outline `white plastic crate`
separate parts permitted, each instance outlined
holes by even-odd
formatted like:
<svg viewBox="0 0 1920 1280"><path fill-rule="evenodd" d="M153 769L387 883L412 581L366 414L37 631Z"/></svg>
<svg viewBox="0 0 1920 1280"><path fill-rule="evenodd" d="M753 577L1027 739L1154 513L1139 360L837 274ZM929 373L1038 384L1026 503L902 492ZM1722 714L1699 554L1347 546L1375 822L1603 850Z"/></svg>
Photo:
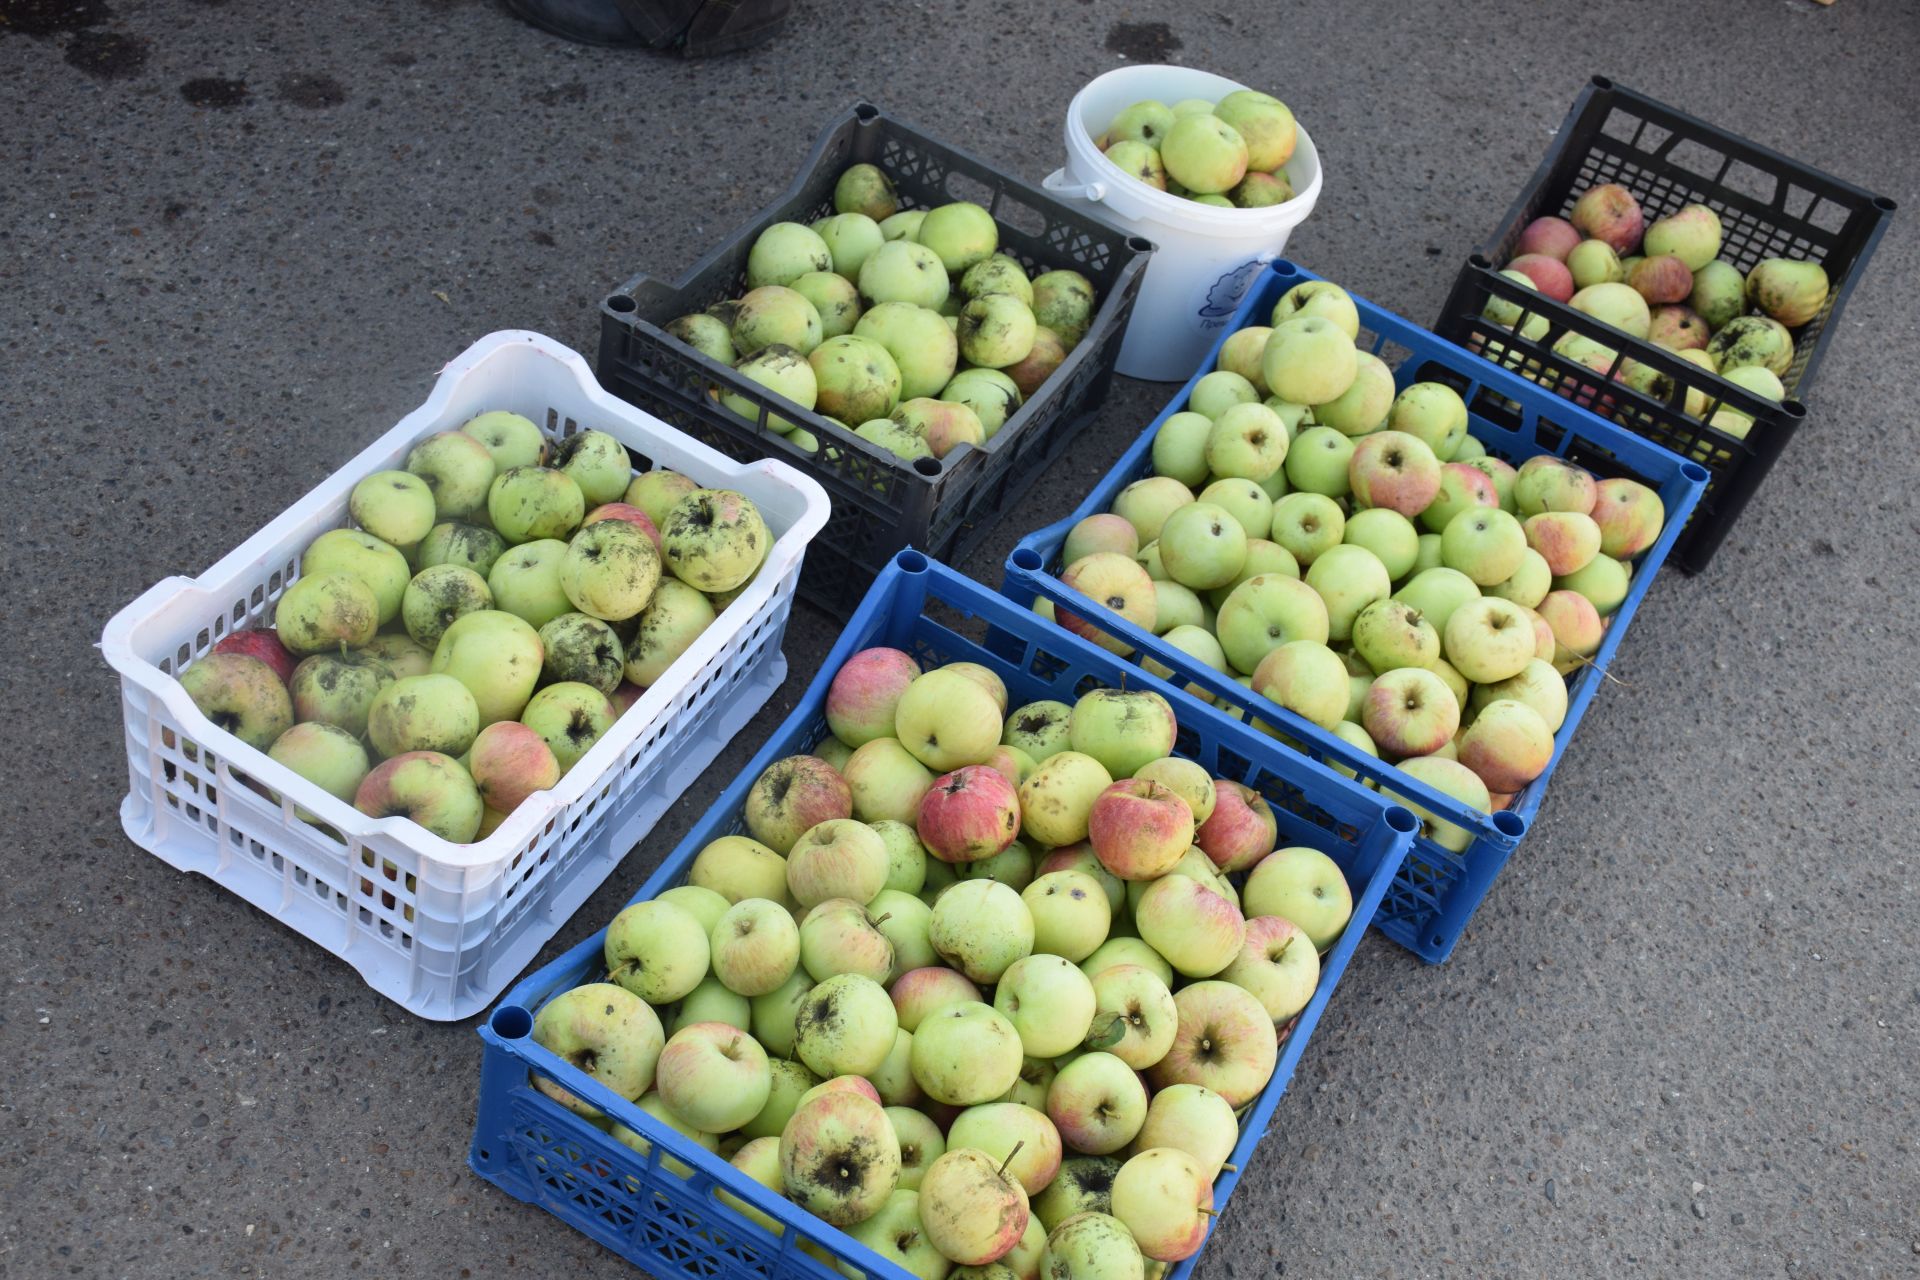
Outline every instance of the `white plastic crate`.
<svg viewBox="0 0 1920 1280"><path fill-rule="evenodd" d="M737 463L602 391L579 355L536 333L505 330L483 338L445 367L427 401L257 534L196 578L174 577L157 584L113 618L100 639L103 654L121 677L130 787L120 811L128 837L178 869L203 874L350 963L372 988L422 1017L460 1019L486 1008L780 685L787 671L780 644L807 544L827 520L829 500L819 484L777 460ZM321 532L347 524L350 489L371 471L400 467L414 442L496 408L524 414L557 439L589 427L615 435L650 468L679 470L708 487L733 488L755 501L776 541L752 583L553 789L528 798L487 839L452 845L405 818L368 818L207 721L174 678L231 630L270 624L277 599L296 576L301 551ZM316 814L324 827L297 818L296 807Z"/></svg>

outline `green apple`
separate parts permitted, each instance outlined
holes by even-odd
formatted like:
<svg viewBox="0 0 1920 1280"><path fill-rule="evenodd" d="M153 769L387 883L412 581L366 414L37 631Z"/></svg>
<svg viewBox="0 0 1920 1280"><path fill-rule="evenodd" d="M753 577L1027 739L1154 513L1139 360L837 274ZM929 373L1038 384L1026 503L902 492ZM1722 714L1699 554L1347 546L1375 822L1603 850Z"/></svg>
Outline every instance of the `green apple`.
<svg viewBox="0 0 1920 1280"><path fill-rule="evenodd" d="M1199 503L1215 505L1227 511L1239 525L1249 541L1266 539L1271 530L1273 499L1256 481L1239 477L1216 479L1202 491L1198 498ZM1243 569L1240 578L1252 576Z"/></svg>
<svg viewBox="0 0 1920 1280"><path fill-rule="evenodd" d="M448 521L436 525L419 545L416 555L421 570L443 564L451 564L470 569L485 578L506 547L505 541L493 530L467 523Z"/></svg>
<svg viewBox="0 0 1920 1280"><path fill-rule="evenodd" d="M1459 801L1466 807L1484 813L1492 813L1491 798L1485 783L1471 770L1455 760L1434 755L1401 761L1398 767L1407 775ZM1464 851L1475 838L1469 830L1439 818L1411 797L1399 796L1403 803L1424 821L1422 834L1444 848L1456 852Z"/></svg>
<svg viewBox="0 0 1920 1280"><path fill-rule="evenodd" d="M1242 404L1260 404L1262 396L1258 389L1247 378L1229 371L1221 370L1206 374L1196 382L1188 400L1187 411L1198 413L1215 422L1229 409Z"/></svg>
<svg viewBox="0 0 1920 1280"><path fill-rule="evenodd" d="M1545 559L1530 546L1524 554L1519 568L1506 580L1486 587L1484 594L1507 600L1531 609L1540 603L1552 586L1552 575Z"/></svg>
<svg viewBox="0 0 1920 1280"><path fill-rule="evenodd" d="M1462 604L1452 612L1443 629L1443 645L1447 661L1469 681L1480 684L1496 682L1519 674L1535 656L1535 639L1532 621L1525 609L1506 600L1492 597L1484 597Z"/></svg>
<svg viewBox="0 0 1920 1280"><path fill-rule="evenodd" d="M1354 440L1329 427L1316 425L1299 432L1289 449L1283 471L1287 482L1295 491L1334 499L1346 497L1351 490L1350 468L1356 445Z"/></svg>
<svg viewBox="0 0 1920 1280"><path fill-rule="evenodd" d="M535 1042L624 1099L637 1100L651 1087L665 1035L654 1011L633 993L609 983L594 982L571 988L541 1006L535 1015L532 1036ZM599 1109L571 1094L545 1075L534 1073L533 1082L544 1093L580 1115L600 1117Z"/></svg>
<svg viewBox="0 0 1920 1280"><path fill-rule="evenodd" d="M335 725L311 721L288 726L271 741L268 751L270 757L336 798L350 804L371 767L367 752L355 735ZM313 816L302 810L296 810L303 820L316 821ZM1100 906L1105 909L1104 894Z"/></svg>
<svg viewBox="0 0 1920 1280"><path fill-rule="evenodd" d="M1062 1220L1049 1234L1042 1262L1043 1273L1050 1280L1145 1280L1146 1268L1141 1252L1128 1227L1116 1218L1104 1212L1079 1212Z"/></svg>
<svg viewBox="0 0 1920 1280"><path fill-rule="evenodd" d="M1177 509L1195 501L1194 492L1178 480L1165 476L1154 476L1133 482L1123 488L1115 499L1111 512L1129 521L1134 527L1142 547L1158 539L1166 519Z"/></svg>
<svg viewBox="0 0 1920 1280"><path fill-rule="evenodd" d="M1300 316L1311 316L1330 320L1350 338L1357 340L1359 329L1358 310L1351 297L1344 289L1328 281L1305 281L1289 289L1276 304L1271 314L1270 323L1275 326Z"/></svg>
<svg viewBox="0 0 1920 1280"><path fill-rule="evenodd" d="M1213 1212L1214 1197L1210 1179L1195 1157L1176 1146L1139 1149L1115 1175L1111 1195L1114 1216L1128 1227L1144 1256L1165 1263L1177 1262L1195 1255L1205 1242Z"/></svg>
<svg viewBox="0 0 1920 1280"><path fill-rule="evenodd" d="M860 267L868 256L884 242L885 238L877 221L863 212L837 213L816 222L812 228L829 250L832 271L850 280L856 278Z"/></svg>
<svg viewBox="0 0 1920 1280"><path fill-rule="evenodd" d="M498 610L483 610L463 615L447 628L435 649L430 670L455 677L473 694L482 727L499 721L520 719L541 674L542 648L537 631L523 619ZM603 703L606 698L594 690Z"/></svg>
<svg viewBox="0 0 1920 1280"><path fill-rule="evenodd" d="M1236 331L1223 342L1216 365L1218 369L1235 373L1247 379L1261 395L1268 395L1260 362L1271 330L1268 326L1254 325Z"/></svg>
<svg viewBox="0 0 1920 1280"><path fill-rule="evenodd" d="M478 440L488 451L495 465L496 473L520 466L537 466L545 460L547 447L546 440L537 425L522 415L504 411L492 411L480 414L463 425L460 430Z"/></svg>
<svg viewBox="0 0 1920 1280"><path fill-rule="evenodd" d="M577 763L612 726L617 716L607 696L592 686L575 681L546 685L531 696L521 713L520 722L537 732L551 749L563 772Z"/></svg>
<svg viewBox="0 0 1920 1280"><path fill-rule="evenodd" d="M1213 427L1213 421L1199 412L1183 411L1169 415L1156 430L1151 452L1155 474L1170 477L1190 489L1204 484L1209 473L1207 446Z"/></svg>
<svg viewBox="0 0 1920 1280"><path fill-rule="evenodd" d="M421 477L407 471L390 470L376 472L360 480L352 490L349 505L352 518L366 532L395 547L411 546L422 540L435 523L435 502L433 490Z"/></svg>
<svg viewBox="0 0 1920 1280"><path fill-rule="evenodd" d="M1196 195L1216 194L1228 191L1240 182L1248 168L1248 144L1236 129L1218 116L1196 114L1177 118L1166 131L1159 145L1161 156L1170 177Z"/></svg>
<svg viewBox="0 0 1920 1280"><path fill-rule="evenodd" d="M1441 461L1450 460L1466 437L1469 423L1467 406L1457 391L1447 384L1429 381L1410 384L1395 397L1387 424L1390 429L1412 435L1425 443Z"/></svg>
<svg viewBox="0 0 1920 1280"><path fill-rule="evenodd" d="M1016 961L1033 951L1034 922L1018 892L1003 883L985 879L962 881L945 890L934 904L928 937L941 959L976 983L993 984Z"/></svg>
<svg viewBox="0 0 1920 1280"><path fill-rule="evenodd" d="M1473 580L1457 570L1442 565L1420 571L1394 594L1393 599L1411 605L1443 636L1448 619L1459 606L1480 596L1480 589Z"/></svg>
<svg viewBox="0 0 1920 1280"><path fill-rule="evenodd" d="M1392 592L1391 577L1379 558L1364 547L1347 542L1329 548L1307 567L1304 574L1304 582L1319 594L1325 604L1329 622L1328 639L1334 642L1345 642L1351 637L1355 619L1367 605L1387 598Z"/></svg>
<svg viewBox="0 0 1920 1280"><path fill-rule="evenodd" d="M1240 584L1220 607L1216 630L1226 657L1235 670L1250 675L1270 652L1293 641L1327 642L1330 624L1327 607L1317 592L1304 582L1277 574L1264 574Z"/></svg>
<svg viewBox="0 0 1920 1280"><path fill-rule="evenodd" d="M1371 352L1356 351L1356 376L1345 392L1332 400L1315 406L1313 411L1316 423L1330 427L1349 437L1364 436L1389 424L1389 413L1397 407L1393 370ZM1464 406L1461 429L1464 434Z"/></svg>
<svg viewBox="0 0 1920 1280"><path fill-rule="evenodd" d="M339 573L358 579L371 591L376 601L378 624L384 626L398 618L412 573L403 554L396 547L363 530L334 529L317 536L301 556L300 571L303 577Z"/></svg>
<svg viewBox="0 0 1920 1280"><path fill-rule="evenodd" d="M973 368L960 371L936 394L939 399L969 407L979 421L986 440L990 440L1021 407L1025 400L1017 384L1005 373L997 369Z"/></svg>
<svg viewBox="0 0 1920 1280"><path fill-rule="evenodd" d="M1451 519L1442 534L1442 558L1445 565L1464 574L1480 587L1487 587L1508 580L1521 566L1527 546L1526 533L1517 518L1498 508L1472 507L1461 511Z"/></svg>
<svg viewBox="0 0 1920 1280"><path fill-rule="evenodd" d="M1276 325L1265 350L1262 367L1266 382L1272 393L1288 401L1319 406L1338 399L1356 380L1359 364L1353 338L1332 321L1315 315L1302 315Z"/></svg>
<svg viewBox="0 0 1920 1280"><path fill-rule="evenodd" d="M1009 966L997 981L993 1005L1014 1027L1027 1057L1054 1058L1080 1045L1094 1017L1096 1002L1092 983L1070 958L1041 953L1026 955Z"/></svg>
<svg viewBox="0 0 1920 1280"><path fill-rule="evenodd" d="M1101 883L1084 871L1070 870L1051 871L1036 878L1020 893L1034 924L1034 953L1063 957L1076 963L1084 959L1106 940L1111 921L1111 906Z"/></svg>
<svg viewBox="0 0 1920 1280"><path fill-rule="evenodd" d="M1419 542L1417 529L1407 517L1389 508L1377 507L1356 511L1346 519L1342 535L1343 543L1363 548L1371 552L1386 570L1391 581L1399 582L1410 574L1417 558Z"/></svg>
<svg viewBox="0 0 1920 1280"><path fill-rule="evenodd" d="M1247 535L1239 521L1222 507L1206 502L1195 502L1177 509L1166 520L1159 538L1162 562L1172 579L1194 590L1205 590L1237 580L1247 555Z"/></svg>
<svg viewBox="0 0 1920 1280"><path fill-rule="evenodd" d="M1343 933L1351 917L1353 907L1351 890L1337 863L1322 852L1305 846L1291 846L1276 850L1252 869L1243 892L1243 907L1252 917L1277 916L1292 922L1305 933L1316 951L1324 954Z"/></svg>
<svg viewBox="0 0 1920 1280"><path fill-rule="evenodd" d="M791 222L777 222L762 231L750 248L745 273L749 290L771 285L787 286L796 278L809 272L834 270L833 257L826 243L816 231L802 224Z"/></svg>
<svg viewBox="0 0 1920 1280"><path fill-rule="evenodd" d="M655 899L626 906L608 926L604 944L604 957L610 980L653 1005L668 1004L686 997L708 974L710 953L708 935L698 919L682 907Z"/></svg>
<svg viewBox="0 0 1920 1280"><path fill-rule="evenodd" d="M493 456L473 435L458 431L444 431L432 435L414 446L407 456L406 470L423 481L432 495L438 522L465 518L483 506L495 472Z"/></svg>
<svg viewBox="0 0 1920 1280"><path fill-rule="evenodd" d="M919 228L916 240L936 254L948 274L957 276L992 256L998 247L998 229L990 213L974 202L961 201L939 206L929 211Z"/></svg>
<svg viewBox="0 0 1920 1280"><path fill-rule="evenodd" d="M1405 667L1429 668L1441 655L1441 639L1438 630L1413 606L1402 601L1381 599L1368 603L1355 618L1351 632L1354 648L1375 674Z"/></svg>
<svg viewBox="0 0 1920 1280"><path fill-rule="evenodd" d="M991 294L968 301L961 310L956 332L960 353L970 364L987 368L1003 368L1017 364L1026 358L1033 348L1037 328L1030 307L1018 298L1008 294Z"/></svg>
<svg viewBox="0 0 1920 1280"><path fill-rule="evenodd" d="M1348 682L1344 664L1325 644L1307 640L1299 640L1280 645L1261 660L1253 675L1254 688L1260 695L1329 730L1343 719L1348 702Z"/></svg>
<svg viewBox="0 0 1920 1280"><path fill-rule="evenodd" d="M1554 580L1552 589L1572 590L1587 597L1599 615L1605 617L1612 615L1625 600L1630 584L1630 570L1618 559L1599 553L1581 570Z"/></svg>
<svg viewBox="0 0 1920 1280"><path fill-rule="evenodd" d="M1474 687L1468 703L1476 714L1492 702L1503 700L1518 701L1531 708L1540 718L1548 733L1557 733L1564 722L1568 707L1568 692L1564 678L1554 669L1550 661L1535 658L1519 673L1504 680Z"/></svg>
<svg viewBox="0 0 1920 1280"><path fill-rule="evenodd" d="M908 303L935 310L947 299L949 292L948 272L940 256L930 247L905 239L898 239L882 244L865 259L857 276L860 291L870 304L889 302Z"/></svg>
<svg viewBox="0 0 1920 1280"><path fill-rule="evenodd" d="M1309 568L1317 559L1342 543L1345 530L1345 520L1337 503L1331 498L1312 492L1300 492L1287 495L1275 503L1270 530L1271 540L1287 551L1303 570Z"/></svg>
<svg viewBox="0 0 1920 1280"><path fill-rule="evenodd" d="M945 1006L924 1017L912 1037L911 1068L914 1079L932 1100L954 1106L971 1106L995 1100L1011 1088L1019 1077L1023 1061L1020 1038L1010 1020L990 1006L974 1000Z"/></svg>

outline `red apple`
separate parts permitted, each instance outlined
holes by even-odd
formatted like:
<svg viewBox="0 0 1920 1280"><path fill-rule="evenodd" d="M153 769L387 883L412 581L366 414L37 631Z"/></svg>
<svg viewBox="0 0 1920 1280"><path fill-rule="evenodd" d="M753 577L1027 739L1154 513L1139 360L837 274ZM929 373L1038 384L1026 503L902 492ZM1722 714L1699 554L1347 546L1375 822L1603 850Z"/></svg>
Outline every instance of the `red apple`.
<svg viewBox="0 0 1920 1280"><path fill-rule="evenodd" d="M920 800L916 828L923 845L938 858L947 863L971 862L992 856L1007 848L1019 833L1021 822L1020 803L1013 784L1005 775L987 765L968 765L937 778Z"/></svg>
<svg viewBox="0 0 1920 1280"><path fill-rule="evenodd" d="M275 673L283 685L291 683L294 670L299 660L282 645L275 629L262 627L231 632L214 645L212 652L216 654L239 653L254 657L267 664Z"/></svg>
<svg viewBox="0 0 1920 1280"><path fill-rule="evenodd" d="M1089 838L1096 856L1106 869L1123 880L1141 881L1154 879L1172 869L1193 843L1195 830L1192 812L1186 801L1170 789L1152 780L1126 779L1111 784L1094 801L1088 820Z"/></svg>
<svg viewBox="0 0 1920 1280"><path fill-rule="evenodd" d="M1265 799L1258 792L1238 782L1215 779L1216 803L1213 813L1196 831L1195 841L1217 868L1226 873L1236 872L1250 867L1273 851L1277 841L1277 822Z"/></svg>

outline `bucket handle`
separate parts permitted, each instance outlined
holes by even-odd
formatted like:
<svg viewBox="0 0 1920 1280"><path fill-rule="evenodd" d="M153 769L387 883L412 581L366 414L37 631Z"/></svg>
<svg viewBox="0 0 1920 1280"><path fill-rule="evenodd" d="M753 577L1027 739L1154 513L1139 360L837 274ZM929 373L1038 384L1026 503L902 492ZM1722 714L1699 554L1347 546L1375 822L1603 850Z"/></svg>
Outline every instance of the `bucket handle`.
<svg viewBox="0 0 1920 1280"><path fill-rule="evenodd" d="M1104 182L1096 181L1084 184L1073 183L1067 178L1065 169L1059 169L1048 175L1043 181L1043 188L1050 192L1069 198L1079 198L1094 202L1102 201L1108 189Z"/></svg>

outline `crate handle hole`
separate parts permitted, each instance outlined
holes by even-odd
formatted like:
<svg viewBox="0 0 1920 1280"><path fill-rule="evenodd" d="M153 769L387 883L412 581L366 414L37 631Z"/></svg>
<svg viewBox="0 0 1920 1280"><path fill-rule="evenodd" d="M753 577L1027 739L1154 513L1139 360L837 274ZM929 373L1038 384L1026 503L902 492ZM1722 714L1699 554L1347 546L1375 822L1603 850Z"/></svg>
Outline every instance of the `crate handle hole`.
<svg viewBox="0 0 1920 1280"><path fill-rule="evenodd" d="M1136 253L1149 253L1154 251L1155 245L1147 238L1135 235L1127 237L1126 244L1129 249Z"/></svg>
<svg viewBox="0 0 1920 1280"><path fill-rule="evenodd" d="M1289 260L1283 258L1279 258L1272 261L1269 265L1269 269L1274 275L1285 278L1291 278L1299 274L1299 270L1296 265Z"/></svg>
<svg viewBox="0 0 1920 1280"><path fill-rule="evenodd" d="M1890 214L1896 211L1898 206L1896 201L1890 198L1882 196L1875 196L1872 202L1875 208L1884 213Z"/></svg>
<svg viewBox="0 0 1920 1280"><path fill-rule="evenodd" d="M503 1005L494 1012L490 1020L491 1029L503 1039L512 1040L524 1039L531 1035L533 1027L533 1018L525 1008L515 1005Z"/></svg>
<svg viewBox="0 0 1920 1280"><path fill-rule="evenodd" d="M1709 474L1705 468L1695 462L1683 462L1681 469L1683 476L1694 483L1705 483L1709 478Z"/></svg>
<svg viewBox="0 0 1920 1280"><path fill-rule="evenodd" d="M871 123L879 118L880 112L877 107L869 103L862 102L856 105L854 112L856 119L863 123Z"/></svg>
<svg viewBox="0 0 1920 1280"><path fill-rule="evenodd" d="M1475 268L1489 270L1493 270L1493 264L1485 255L1478 253L1470 254L1469 264Z"/></svg>
<svg viewBox="0 0 1920 1280"><path fill-rule="evenodd" d="M1035 550L1029 547L1019 547L1012 554L1011 560L1014 567L1026 572L1038 572L1043 568L1044 562L1040 554Z"/></svg>
<svg viewBox="0 0 1920 1280"><path fill-rule="evenodd" d="M1613 89L1614 85L1613 81L1608 77L1601 75L1595 75L1591 77L1591 83L1594 88L1602 90L1609 90Z"/></svg>
<svg viewBox="0 0 1920 1280"><path fill-rule="evenodd" d="M929 566L929 561L925 555L908 547L896 555L896 563L903 572L920 574L927 573Z"/></svg>
<svg viewBox="0 0 1920 1280"><path fill-rule="evenodd" d="M610 311L622 314L631 314L637 310L637 301L629 295L619 293L607 296L605 304Z"/></svg>
<svg viewBox="0 0 1920 1280"><path fill-rule="evenodd" d="M1396 832L1405 833L1417 832L1421 826L1419 818L1408 809L1402 806L1393 806L1387 810L1386 819L1388 826Z"/></svg>
<svg viewBox="0 0 1920 1280"><path fill-rule="evenodd" d="M1785 410L1797 420L1805 418L1806 410L1804 403L1794 399L1790 398L1780 402L1780 407Z"/></svg>
<svg viewBox="0 0 1920 1280"><path fill-rule="evenodd" d="M926 457L914 459L914 468L917 473L927 476L937 476L941 473L943 465L942 460Z"/></svg>
<svg viewBox="0 0 1920 1280"><path fill-rule="evenodd" d="M1505 836L1517 840L1524 836L1528 828L1527 819L1509 810L1503 810L1491 816L1495 829Z"/></svg>

